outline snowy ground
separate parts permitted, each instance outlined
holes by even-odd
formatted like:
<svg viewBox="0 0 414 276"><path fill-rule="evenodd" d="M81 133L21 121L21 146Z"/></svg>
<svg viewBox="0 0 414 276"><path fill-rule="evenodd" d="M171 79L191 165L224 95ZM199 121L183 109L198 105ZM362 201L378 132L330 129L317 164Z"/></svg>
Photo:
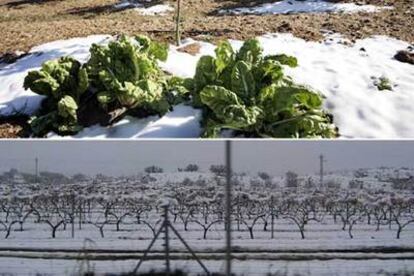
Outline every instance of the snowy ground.
<svg viewBox="0 0 414 276"><path fill-rule="evenodd" d="M336 34L329 34L323 42L308 42L288 34L269 34L258 38L264 47L265 54L284 53L296 56L299 61L299 67L294 69L286 68L287 73L300 83L312 86L326 95L325 108L331 112L343 138L414 138L414 109L413 105L414 99L414 66L392 59L396 52L411 47L409 43L383 36L377 36L350 43ZM104 43L109 37L103 35L52 42L33 48L30 55L0 69L0 114L5 115L18 111L31 114L38 108L41 97L22 88L23 79L29 70L38 69L43 61L65 55L70 55L84 62L88 56L88 49L91 43ZM188 106L178 106L162 118L149 117L141 120L127 118L109 128L94 126L79 133L75 138L131 138L135 137L158 138L176 137L181 138L191 138L198 137L200 130L199 122L200 112ZM167 62L160 64L163 69L178 76L189 77L193 76L198 58L205 54L214 54L214 45L200 41L202 47L199 54L195 56L178 51L171 45ZM380 78L388 78L394 91L379 91L375 84ZM235 48L241 47L242 41L230 41ZM190 39L184 41L184 45L195 42Z"/></svg>
<svg viewBox="0 0 414 276"><path fill-rule="evenodd" d="M245 261L233 261L233 272L237 275L270 275L267 273L273 273L274 275L295 276L308 275L329 276L358 275L362 276L373 275L404 275L403 272L407 271L407 275L414 270L414 262L410 260L363 260L353 261L333 260L321 262L317 261L313 262L299 261L292 262L282 261ZM18 275L38 275L38 273L44 275L78 275L79 270L83 263L75 260L32 259L30 258L0 258L0 265L4 270L4 275L17 275L12 272L18 270ZM125 260L121 261L90 261L90 265L96 273L116 273L129 272L137 265L137 260ZM183 260L181 261L172 261L171 265L173 269L177 268L186 271L191 272L191 276L204 271L200 267L195 261ZM210 271L224 272L225 265L224 261L213 261L209 260L203 262ZM148 271L155 267L161 268L165 265L163 261L148 261L143 263L139 272L143 272ZM397 272L401 274L392 274Z"/></svg>
<svg viewBox="0 0 414 276"><path fill-rule="evenodd" d="M414 242L414 225L405 230L400 241L394 238L395 230L390 230L384 225L379 232L374 231L374 226L363 225L355 227L355 239L349 239L346 232L340 230L340 224L335 225L330 221L325 224L313 224L308 226L307 238L302 241L293 224L286 221L282 221L276 224L277 231L273 240L269 239L269 232L262 231L263 224L257 225L255 233L257 237L253 240L249 239L246 231L234 231L233 236L233 245L242 253L235 253L234 271L244 275L265 275L270 272L278 272L284 275L293 275L299 273L303 275L371 275L380 271L395 272L407 270L414 271L414 251L408 247ZM147 247L152 235L144 225L123 223L120 233L115 231L114 225L109 225L105 231L106 237L100 238L97 229L89 225L84 225L82 230L75 229L75 239L70 238L70 225L66 231L58 231L56 239L50 239L47 225L39 225L31 222L26 224L24 232L14 231L8 240L2 239L0 249L0 272L15 275L33 275L37 272L55 275L75 275L83 262L75 259L83 253L59 252L48 252L47 249L75 249L110 250L109 252L95 253L87 253L91 256L110 259L89 262L96 272L126 272L131 270L143 254L136 252L128 252L128 250L141 251ZM223 255L217 251L224 248L223 224L211 230L207 240L201 239L202 234L195 224L191 224L186 233L178 223L174 225L201 258L210 271L223 272L224 268ZM179 252L171 255L177 259L172 262L174 267L189 271L194 274L203 272L195 261L187 260L184 247L174 238L171 242L172 251ZM393 246L408 250L408 253L388 253L374 252L380 246ZM162 261L151 260L144 263L141 271L164 267ZM372 249L373 253L339 252L345 249ZM84 247L85 238L93 239L94 243ZM161 240L154 245L157 250L162 250ZM24 248L38 249L39 251L27 252ZM339 251L329 252L322 252L329 249ZM14 248L14 250L4 251L5 248ZM158 256L162 256L163 252L159 251ZM251 250L260 252L251 254ZM121 259L126 254L127 258Z"/></svg>
<svg viewBox="0 0 414 276"><path fill-rule="evenodd" d="M218 12L221 14L281 14L304 13L313 13L332 12L337 13L341 12L345 13L362 12L376 12L382 9L388 8L390 7L379 7L372 5L359 5L352 3L337 3L329 2L322 0L283 0L281 1L276 1L273 3L267 3L253 7L247 7L231 9L221 10Z"/></svg>
<svg viewBox="0 0 414 276"><path fill-rule="evenodd" d="M153 5L146 7L142 4L138 3L134 3L129 1L120 1L120 3L114 5L115 10L116 9L125 9L132 8L139 13L143 15L152 15L150 16L157 15L163 15L169 12L175 10L167 4L159 4ZM151 1L146 1L149 2Z"/></svg>

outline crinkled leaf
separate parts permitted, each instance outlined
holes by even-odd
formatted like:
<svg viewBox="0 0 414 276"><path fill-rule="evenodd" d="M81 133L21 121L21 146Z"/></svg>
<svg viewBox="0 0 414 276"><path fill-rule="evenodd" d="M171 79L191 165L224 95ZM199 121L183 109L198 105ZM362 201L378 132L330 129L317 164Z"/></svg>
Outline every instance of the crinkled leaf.
<svg viewBox="0 0 414 276"><path fill-rule="evenodd" d="M317 93L306 88L302 86L286 86L280 87L276 85L271 85L262 89L260 93L259 100L260 104L266 112L266 116L267 120L271 120L275 118L281 112L287 112L292 113L298 108L303 108L307 109L312 108L320 108L322 103L321 96Z"/></svg>
<svg viewBox="0 0 414 276"><path fill-rule="evenodd" d="M97 94L97 98L98 102L105 106L112 102L116 99L114 94L110 92L106 91L102 91Z"/></svg>
<svg viewBox="0 0 414 276"><path fill-rule="evenodd" d="M30 126L34 136L43 136L49 132L52 128L54 124L58 117L57 112L52 112L43 116L37 117L32 117L29 121Z"/></svg>
<svg viewBox="0 0 414 276"><path fill-rule="evenodd" d="M247 107L242 104L242 100L234 93L222 87L218 86L206 86L200 93L201 100L203 104L207 105L214 113L216 117L222 121L227 128L240 129L253 125L261 114L261 109L255 106L251 107Z"/></svg>
<svg viewBox="0 0 414 276"><path fill-rule="evenodd" d="M256 39L250 39L244 42L244 43L237 54L237 60L241 60L251 64L255 64L256 63L260 60L262 59L262 54L263 50L258 40Z"/></svg>
<svg viewBox="0 0 414 276"><path fill-rule="evenodd" d="M216 71L217 75L220 75L227 66L231 66L234 62L235 57L233 56L235 55L233 49L231 45L228 41L221 41L215 50L216 57L215 62Z"/></svg>
<svg viewBox="0 0 414 276"><path fill-rule="evenodd" d="M250 73L250 68L248 64L242 61L238 61L235 65L232 72L231 79L231 83L232 91L236 93L240 97L242 98L244 102L250 103L252 98L255 97L256 88L255 87L255 81L251 72Z"/></svg>
<svg viewBox="0 0 414 276"><path fill-rule="evenodd" d="M209 56L202 56L199 60L197 64L194 79L194 92L192 96L193 105L196 107L200 107L202 104L200 100L200 92L205 86L210 85L216 84L217 76L216 72L215 61L213 57Z"/></svg>
<svg viewBox="0 0 414 276"><path fill-rule="evenodd" d="M54 98L56 101L67 95L69 95L78 100L81 95L87 90L89 84L85 69L81 68L81 64L76 60L70 57L63 57L58 59L47 61L44 63L39 71L30 71L26 77L23 85L25 89L30 89L35 93Z"/></svg>
<svg viewBox="0 0 414 276"><path fill-rule="evenodd" d="M324 113L319 110L310 110L289 118L266 125L264 129L264 133L261 135L267 136L283 138L334 138L338 135L336 127L332 123L329 117Z"/></svg>
<svg viewBox="0 0 414 276"><path fill-rule="evenodd" d="M122 107L123 106L129 108L134 108L138 104L143 101L144 101L145 96L146 96L141 88L137 86L130 82L125 82L121 89L120 89L116 92L116 96L118 100Z"/></svg>
<svg viewBox="0 0 414 276"><path fill-rule="evenodd" d="M298 62L296 57L285 55L287 54L281 54L277 55L269 55L265 57L265 60L271 60L276 61L283 65L286 65L293 68L298 66Z"/></svg>
<svg viewBox="0 0 414 276"><path fill-rule="evenodd" d="M275 61L271 60L264 60L253 67L253 74L257 83L262 87L258 87L259 89L272 83L276 84L281 82L284 78L283 69L279 63Z"/></svg>
<svg viewBox="0 0 414 276"><path fill-rule="evenodd" d="M78 106L74 99L70 96L64 96L58 103L58 115L63 118L70 120L76 121L77 119L77 113Z"/></svg>

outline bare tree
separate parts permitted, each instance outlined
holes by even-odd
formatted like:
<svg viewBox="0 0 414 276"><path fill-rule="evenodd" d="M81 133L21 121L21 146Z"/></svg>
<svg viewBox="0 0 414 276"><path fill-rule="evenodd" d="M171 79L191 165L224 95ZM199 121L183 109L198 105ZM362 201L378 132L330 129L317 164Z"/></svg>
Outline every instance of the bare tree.
<svg viewBox="0 0 414 276"><path fill-rule="evenodd" d="M391 218L397 225L397 229L396 238L400 240L401 233L404 228L409 225L409 224L414 222L414 214L413 210L414 206L414 198L396 197L392 197L390 206L392 206L390 209L391 214Z"/></svg>

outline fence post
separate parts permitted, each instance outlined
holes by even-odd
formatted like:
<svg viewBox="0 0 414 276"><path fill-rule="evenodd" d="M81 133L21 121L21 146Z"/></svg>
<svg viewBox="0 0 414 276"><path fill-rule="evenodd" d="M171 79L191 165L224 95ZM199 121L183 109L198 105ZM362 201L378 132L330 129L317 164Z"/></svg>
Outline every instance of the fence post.
<svg viewBox="0 0 414 276"><path fill-rule="evenodd" d="M232 196L231 194L232 190L231 175L232 177L231 160L231 141L227 139L225 148L226 164L226 171L225 206L226 233L226 275L229 276L231 275L231 233L232 229L231 224L231 202Z"/></svg>
<svg viewBox="0 0 414 276"><path fill-rule="evenodd" d="M164 243L165 249L166 269L166 274L167 276L170 275L170 269L169 242L169 226L168 209L168 205L164 206L164 220L163 224L164 232L164 239L165 245Z"/></svg>

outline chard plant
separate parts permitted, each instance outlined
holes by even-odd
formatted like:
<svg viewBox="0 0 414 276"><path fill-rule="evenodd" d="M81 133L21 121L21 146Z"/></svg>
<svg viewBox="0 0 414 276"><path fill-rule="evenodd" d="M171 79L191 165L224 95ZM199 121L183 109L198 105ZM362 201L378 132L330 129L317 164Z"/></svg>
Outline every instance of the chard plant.
<svg viewBox="0 0 414 276"><path fill-rule="evenodd" d="M158 114L163 115L175 105L187 99L189 91L188 86L188 80L166 75L158 66L158 61L166 61L168 54L168 45L155 42L144 36L137 36L133 37L121 36L118 40L112 41L107 45L92 45L90 49L91 57L85 65L81 65L78 61L70 57L65 57L55 60L45 62L40 70L29 72L24 81L24 88L46 97L37 116L31 119L30 124L34 136L43 136L52 130L60 135L75 134L83 128L98 123L105 125L111 124L115 121L113 117L120 119L126 115L141 117Z"/></svg>
<svg viewBox="0 0 414 276"><path fill-rule="evenodd" d="M194 78L185 79L168 75L158 66L158 61L166 61L168 54L168 45L155 42L144 36L127 37L121 36L105 45L92 45L90 58L84 66L70 56L45 62L40 70L29 72L24 81L24 88L29 89L38 94L46 96L38 113L30 122L34 136L43 136L52 130L60 135L75 134L83 128L94 124L109 125L126 115L141 117L156 115L162 116L175 105L184 102L190 102L193 106L203 109L203 137L218 137L224 129L233 130L235 136L256 137L307 138L315 137L332 138L338 135L331 116L322 109L323 96L309 87L296 84L283 73L284 66L297 67L297 61L294 57L283 55L263 55L263 50L256 39L247 40L238 52L234 51L229 42L221 42L215 50L216 57L204 56L199 59Z"/></svg>
<svg viewBox="0 0 414 276"><path fill-rule="evenodd" d="M338 135L331 115L322 110L323 98L321 94L308 87L296 84L283 73L283 66L297 67L297 61L294 57L283 55L273 55L263 56L263 51L257 39L252 39L246 41L238 52L235 52L229 42L221 42L215 50L216 57L208 56L202 56L197 65L192 88L192 98L194 106L204 108L203 124L205 129L203 136L210 138L218 137L223 129L235 130L236 134L248 137L310 138L315 137L332 138Z"/></svg>
<svg viewBox="0 0 414 276"><path fill-rule="evenodd" d="M24 81L24 89L30 88L34 92L41 95L46 96L38 116L31 118L30 123L34 135L40 136L44 135L51 130L61 133L75 133L82 128L78 125L77 114L78 105L82 96L86 91L88 87L88 76L85 68L76 60L70 57L63 57L57 60L48 61L44 63L39 71L33 71L29 72Z"/></svg>
<svg viewBox="0 0 414 276"><path fill-rule="evenodd" d="M165 76L157 64L157 60L166 61L168 53L166 45L154 42L148 38L143 36L138 36L133 38L122 36L119 40L110 42L108 45L101 45L93 44L90 50L92 56L86 66L92 85L96 90L97 99L102 108L107 110L111 110L122 107L129 109L141 108L150 109L152 113L165 114L169 108L169 104L163 96Z"/></svg>

